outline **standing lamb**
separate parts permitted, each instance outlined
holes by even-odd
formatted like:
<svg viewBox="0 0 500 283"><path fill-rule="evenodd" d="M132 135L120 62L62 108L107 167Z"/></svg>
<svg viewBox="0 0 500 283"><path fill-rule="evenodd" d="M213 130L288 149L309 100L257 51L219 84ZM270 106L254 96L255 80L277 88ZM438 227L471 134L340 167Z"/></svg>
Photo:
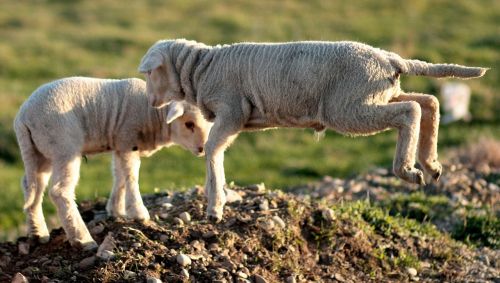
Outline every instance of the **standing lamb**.
<svg viewBox="0 0 500 283"><path fill-rule="evenodd" d="M22 180L25 198L24 209L27 217L28 233L43 242L49 241L49 234L42 211L43 192L52 174L52 185L48 193L56 206L63 227L71 244L86 249L96 248L96 243L89 233L77 209L75 201L75 190L79 177L79 169L82 155L113 151L113 166L114 184L106 209L111 216L124 216L145 222L150 216L141 199L138 183L140 156L149 156L163 147L178 144L199 156L204 154L204 147L211 124L204 119L197 108L185 103L174 103L163 109L156 109L149 105L146 93L146 83L139 79L110 80L76 77L59 80L46 84L37 89L21 107L14 121L14 126L25 168L25 175Z"/></svg>
<svg viewBox="0 0 500 283"><path fill-rule="evenodd" d="M404 93L400 88L399 76L403 74L442 77L473 78L483 76L487 69L447 64L432 64L416 60L403 60L399 55L356 42L298 42L271 44L243 43L212 47L192 41L182 40L162 40L154 44L143 57L139 67L140 72L147 74L147 89L152 106L160 107L174 100L184 100L197 105L208 120L215 121L206 145L207 172L206 185L208 200L207 214L217 220L221 220L225 201L223 187L225 180L223 165L223 154L227 147L240 131L277 127L312 128L319 131L329 128L348 135L369 135L395 127L399 134L393 168L395 174L408 182L420 184L425 183L423 173L414 167L417 153L419 162L425 171L437 180L441 174L441 165L437 159L437 137L439 121L439 102L434 96L415 93Z"/></svg>

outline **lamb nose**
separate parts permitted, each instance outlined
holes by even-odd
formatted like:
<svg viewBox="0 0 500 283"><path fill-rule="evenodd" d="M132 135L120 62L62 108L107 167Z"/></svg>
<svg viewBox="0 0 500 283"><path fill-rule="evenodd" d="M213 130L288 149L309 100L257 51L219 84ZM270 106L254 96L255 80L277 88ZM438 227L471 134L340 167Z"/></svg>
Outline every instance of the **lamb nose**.
<svg viewBox="0 0 500 283"><path fill-rule="evenodd" d="M203 152L204 148L202 147L198 147L198 152L201 153Z"/></svg>

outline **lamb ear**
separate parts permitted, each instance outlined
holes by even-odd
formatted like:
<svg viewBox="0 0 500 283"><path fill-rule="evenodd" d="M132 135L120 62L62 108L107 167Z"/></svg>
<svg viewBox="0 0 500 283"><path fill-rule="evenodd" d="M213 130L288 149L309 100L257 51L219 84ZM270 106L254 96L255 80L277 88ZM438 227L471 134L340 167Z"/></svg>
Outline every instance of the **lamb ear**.
<svg viewBox="0 0 500 283"><path fill-rule="evenodd" d="M183 107L182 103L174 101L168 105L168 110L166 122L168 124L172 123L175 119L183 115L184 111L184 107Z"/></svg>
<svg viewBox="0 0 500 283"><path fill-rule="evenodd" d="M164 63L164 59L162 55L157 52L152 51L154 52L149 52L143 57L139 66L138 71L141 73L146 73L157 68L163 64Z"/></svg>

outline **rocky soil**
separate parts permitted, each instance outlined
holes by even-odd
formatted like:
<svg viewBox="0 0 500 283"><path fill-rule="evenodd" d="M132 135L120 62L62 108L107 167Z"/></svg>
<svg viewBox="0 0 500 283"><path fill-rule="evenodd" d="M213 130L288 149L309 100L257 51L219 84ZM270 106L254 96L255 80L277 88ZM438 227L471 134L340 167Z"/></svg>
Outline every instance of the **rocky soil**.
<svg viewBox="0 0 500 283"><path fill-rule="evenodd" d="M471 153L464 148L464 152L456 152L450 160L440 181L421 188L403 183L384 168L378 168L365 174L346 179L326 177L316 183L293 188L286 192L269 190L263 184L244 187L232 186L228 192L231 202L227 205L223 222L215 224L205 220L205 203L202 188L197 187L185 193L163 192L143 197L153 220L146 224L105 217L105 200L82 202L80 210L93 236L100 245L99 250L83 252L69 246L62 229L52 230L50 243L40 244L26 238L0 244L0 282L143 282L418 282L500 282L500 207L500 168L489 158L482 158L483 162L464 161L463 157Z"/></svg>

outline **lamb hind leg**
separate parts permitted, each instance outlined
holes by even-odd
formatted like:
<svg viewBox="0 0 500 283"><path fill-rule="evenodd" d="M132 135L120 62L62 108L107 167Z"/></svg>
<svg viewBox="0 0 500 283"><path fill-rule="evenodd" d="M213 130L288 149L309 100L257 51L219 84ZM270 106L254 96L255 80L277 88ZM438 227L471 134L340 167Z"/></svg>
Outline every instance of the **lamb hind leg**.
<svg viewBox="0 0 500 283"><path fill-rule="evenodd" d="M409 94L403 94L392 100L391 102L412 101L418 102L422 110L422 113L420 123L420 130L418 146L418 158L419 162L427 173L429 174L437 181L441 175L442 171L442 166L438 160L437 144L438 136L439 118L440 120L439 107L439 102L437 98L431 95L414 93Z"/></svg>
<svg viewBox="0 0 500 283"><path fill-rule="evenodd" d="M42 206L43 196L46 187L49 181L51 173L51 166L49 160L38 154L36 162L32 165L26 165L26 174L22 180L22 185L24 190L25 200L24 209L27 219L28 235L33 238L38 239L39 242L44 243L48 242L50 237L48 229L44 218Z"/></svg>
<svg viewBox="0 0 500 283"><path fill-rule="evenodd" d="M68 239L72 246L83 248L85 250L91 250L97 248L97 244L92 238L77 208L75 201L75 190L79 177L79 172L81 160L81 156L73 156L69 157L63 157L55 158L53 170L53 185L49 192L49 194L57 209L58 214Z"/></svg>
<svg viewBox="0 0 500 283"><path fill-rule="evenodd" d="M385 105L350 105L351 112L342 119L337 118L329 127L336 129L340 129L342 132L354 134L372 134L390 128L396 128L398 131L398 139L396 149L396 154L393 163L393 171L398 177L411 183L424 184L423 173L414 167L420 126L421 110L419 104L415 102L398 102Z"/></svg>

